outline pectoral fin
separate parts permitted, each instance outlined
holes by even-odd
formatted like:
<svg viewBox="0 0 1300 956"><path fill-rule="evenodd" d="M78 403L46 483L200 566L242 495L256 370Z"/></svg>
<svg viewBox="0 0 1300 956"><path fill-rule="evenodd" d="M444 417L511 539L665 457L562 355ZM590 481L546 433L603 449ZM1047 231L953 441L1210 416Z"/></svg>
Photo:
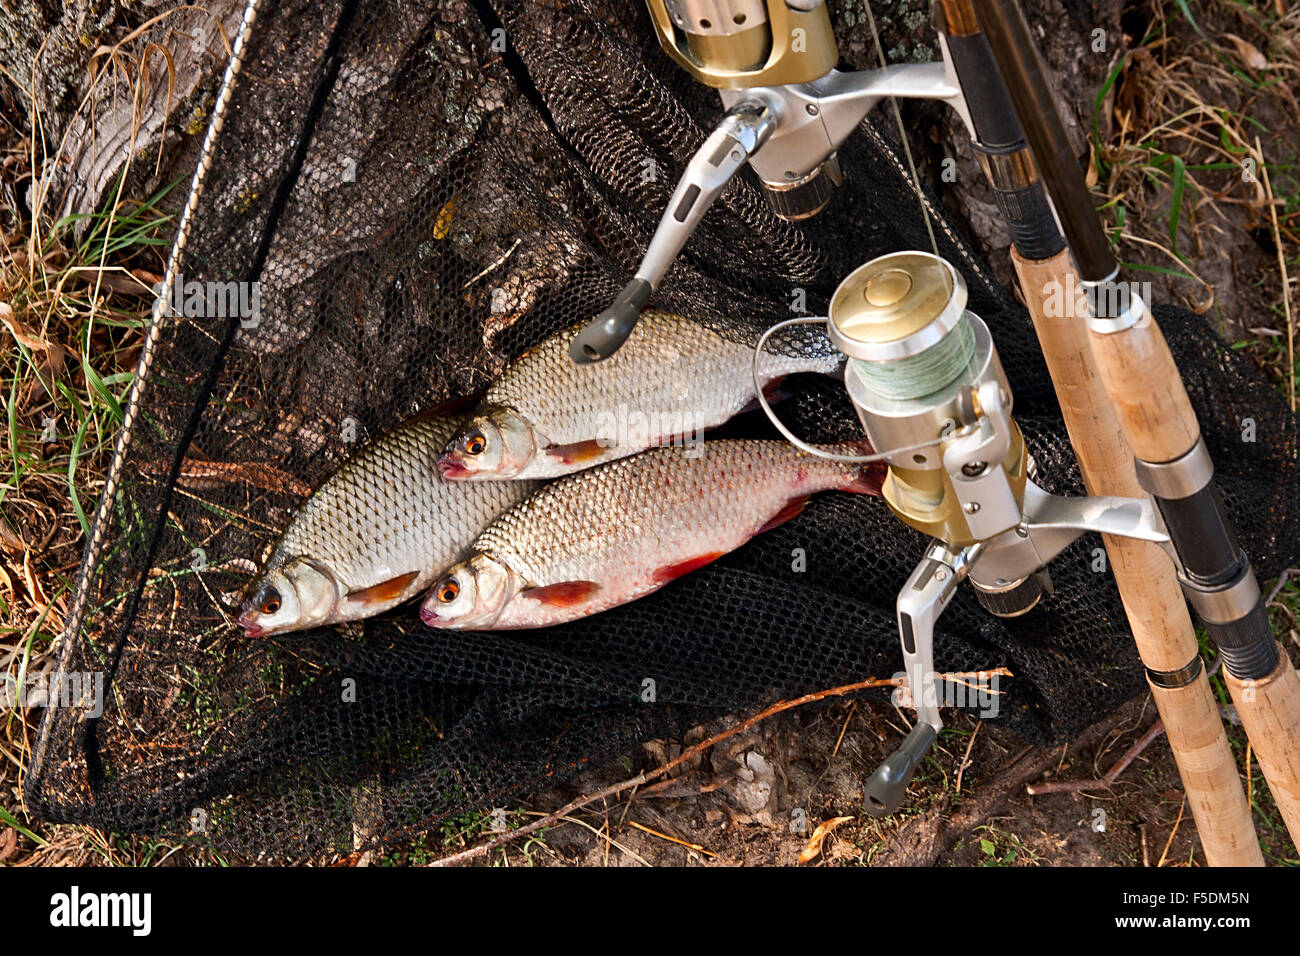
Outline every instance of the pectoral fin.
<svg viewBox="0 0 1300 956"><path fill-rule="evenodd" d="M569 465L593 462L602 456L608 450L596 438L569 444L548 446L545 450L545 454L564 463Z"/></svg>
<svg viewBox="0 0 1300 956"><path fill-rule="evenodd" d="M808 496L793 499L785 504L779 512L769 519L757 530L756 534L760 534L783 524L800 514L806 507L809 501Z"/></svg>
<svg viewBox="0 0 1300 956"><path fill-rule="evenodd" d="M790 393L782 387L786 376L779 376L768 381L762 388L762 393L769 405L776 404L788 398ZM736 414L742 414L756 410L762 407L756 398L751 398L739 410Z"/></svg>
<svg viewBox="0 0 1300 956"><path fill-rule="evenodd" d="M532 599L544 605L554 607L575 607L585 602L602 587L598 582L581 580L555 583L526 589L521 592L521 597Z"/></svg>
<svg viewBox="0 0 1300 956"><path fill-rule="evenodd" d="M347 594L346 599L349 603L368 605L377 605L391 602L400 598L420 574L417 570L407 573L365 588L351 591Z"/></svg>

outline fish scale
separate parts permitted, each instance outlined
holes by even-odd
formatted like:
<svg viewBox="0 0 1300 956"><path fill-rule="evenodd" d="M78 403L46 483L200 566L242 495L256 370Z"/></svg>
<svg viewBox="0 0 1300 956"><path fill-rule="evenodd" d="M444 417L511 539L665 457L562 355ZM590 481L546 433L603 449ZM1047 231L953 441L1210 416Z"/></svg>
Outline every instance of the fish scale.
<svg viewBox="0 0 1300 956"><path fill-rule="evenodd" d="M442 478L434 462L439 451L463 420L427 413L404 422L345 462L307 501L273 547L258 580L300 558L308 558L326 567L345 592L362 591L414 571L416 578L397 595L381 601L352 606L343 601L327 624L372 616L413 597L458 559L489 520L533 491L538 484L530 481L451 483Z"/></svg>
<svg viewBox="0 0 1300 956"><path fill-rule="evenodd" d="M651 310L643 313L627 344L606 361L592 365L577 365L569 355L569 342L578 329L548 339L517 361L485 393L484 404L506 406L520 413L554 444L568 444L594 436L603 416L612 414L620 402L646 413L692 412L718 425L752 400L753 347L729 341L697 322L669 313ZM765 351L759 358L760 378L765 381L803 371L831 372L838 366L839 355L789 357Z"/></svg>
<svg viewBox="0 0 1300 956"><path fill-rule="evenodd" d="M422 606L422 616L430 625L486 629L545 626L596 613L653 592L675 577L736 548L767 527L796 513L790 506L817 492L834 489L878 494L883 468L814 457L780 441L733 440L702 443L694 448L658 448L556 480L500 515L474 540L469 561L486 558L514 574L513 594L495 617L476 621L471 613L437 618L439 587L454 578L458 589L468 566L462 562L441 577ZM832 446L840 454L863 454L863 444Z"/></svg>
<svg viewBox="0 0 1300 956"><path fill-rule="evenodd" d="M568 348L578 326L547 339L515 360L487 390L475 417L447 448L446 474L453 478L504 476L543 478L567 474L715 427L741 411L754 400L754 348L726 339L699 323L671 313L646 310L623 348L601 363L579 365L573 361ZM479 462L465 446L481 416L491 418L507 411L525 423L535 447L528 461L494 466ZM833 373L841 358L825 339L817 353L790 356L764 350L758 360L759 381L764 384L801 372ZM466 467L470 473L458 471L452 461Z"/></svg>

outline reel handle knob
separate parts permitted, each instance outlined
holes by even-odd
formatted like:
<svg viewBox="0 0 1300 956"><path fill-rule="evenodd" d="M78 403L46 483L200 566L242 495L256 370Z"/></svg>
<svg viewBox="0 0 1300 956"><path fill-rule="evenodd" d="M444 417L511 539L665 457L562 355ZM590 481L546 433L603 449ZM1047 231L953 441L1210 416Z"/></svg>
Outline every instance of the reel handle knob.
<svg viewBox="0 0 1300 956"><path fill-rule="evenodd" d="M918 722L897 750L882 762L867 783L865 794L867 812L874 817L885 817L895 811L905 798L907 787L918 766L937 736L937 730L928 723Z"/></svg>
<svg viewBox="0 0 1300 956"><path fill-rule="evenodd" d="M633 278L622 290L611 305L601 313L576 335L570 345L571 357L576 364L590 364L607 359L617 351L631 334L638 320L640 312L648 300L652 291L651 285L643 279Z"/></svg>

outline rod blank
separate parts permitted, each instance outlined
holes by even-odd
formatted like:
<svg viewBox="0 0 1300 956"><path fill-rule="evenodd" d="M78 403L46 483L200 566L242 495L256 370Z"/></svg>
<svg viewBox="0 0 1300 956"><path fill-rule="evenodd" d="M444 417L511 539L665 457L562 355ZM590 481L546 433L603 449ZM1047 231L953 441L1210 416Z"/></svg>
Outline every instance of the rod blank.
<svg viewBox="0 0 1300 956"><path fill-rule="evenodd" d="M1031 148L1040 175L1051 197L1083 282L1102 282L1112 278L1118 266L1071 148L1036 50L1035 42L1019 6L1012 0L974 0L978 15Z"/></svg>

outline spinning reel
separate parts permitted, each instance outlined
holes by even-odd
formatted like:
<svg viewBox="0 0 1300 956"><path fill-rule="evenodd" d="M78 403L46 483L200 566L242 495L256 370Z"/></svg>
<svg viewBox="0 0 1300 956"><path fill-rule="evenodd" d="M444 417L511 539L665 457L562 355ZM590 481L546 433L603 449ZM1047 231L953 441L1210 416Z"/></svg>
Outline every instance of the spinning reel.
<svg viewBox="0 0 1300 956"><path fill-rule="evenodd" d="M859 267L840 284L831 300L829 319L795 319L777 324L758 340L756 360L771 333L793 324L825 324L831 342L846 356L845 387L873 447L888 450L870 456L835 456L792 435L760 395L760 405L783 435L809 454L855 461L885 460L889 469L881 490L887 504L900 521L936 539L898 594L897 618L908 683L919 720L900 748L883 762L866 785L868 812L883 817L901 804L909 781L942 726L933 657L934 626L963 580L969 580L981 605L995 616L1011 618L1027 613L1053 592L1047 564L1087 530L1157 543L1178 562L1160 514L1150 499L1105 496L1065 497L1050 494L1032 481L1033 464L1012 414L1012 394L986 323L968 309L965 281L948 262L930 253L908 251L882 256Z"/></svg>
<svg viewBox="0 0 1300 956"><path fill-rule="evenodd" d="M872 776L865 791L869 810L876 815L890 814L902 801L910 778L941 727L933 659L933 628L963 579L968 579L984 609L1002 618L1025 614L1052 592L1046 565L1086 530L1156 542L1176 558L1159 513L1149 498L1065 497L1049 494L1032 481L1033 465L1012 415L1012 394L987 325L966 307L967 291L962 278L947 261L927 253L905 252L879 257L858 268L843 281L832 298L827 329L831 340L848 358L844 383L864 429L889 466L882 492L889 507L902 522L936 539L898 594L897 617L908 679L919 720L904 743Z"/></svg>
<svg viewBox="0 0 1300 956"><path fill-rule="evenodd" d="M639 313L713 202L745 165L752 166L775 213L792 221L812 216L824 209L842 178L835 151L884 97L934 99L950 104L974 132L950 62L901 65L847 74L832 69L839 55L823 0L648 0L663 48L700 81L718 89L727 114L686 166L637 271L612 304L573 340L570 352L577 363L600 361L612 354L630 335Z"/></svg>

